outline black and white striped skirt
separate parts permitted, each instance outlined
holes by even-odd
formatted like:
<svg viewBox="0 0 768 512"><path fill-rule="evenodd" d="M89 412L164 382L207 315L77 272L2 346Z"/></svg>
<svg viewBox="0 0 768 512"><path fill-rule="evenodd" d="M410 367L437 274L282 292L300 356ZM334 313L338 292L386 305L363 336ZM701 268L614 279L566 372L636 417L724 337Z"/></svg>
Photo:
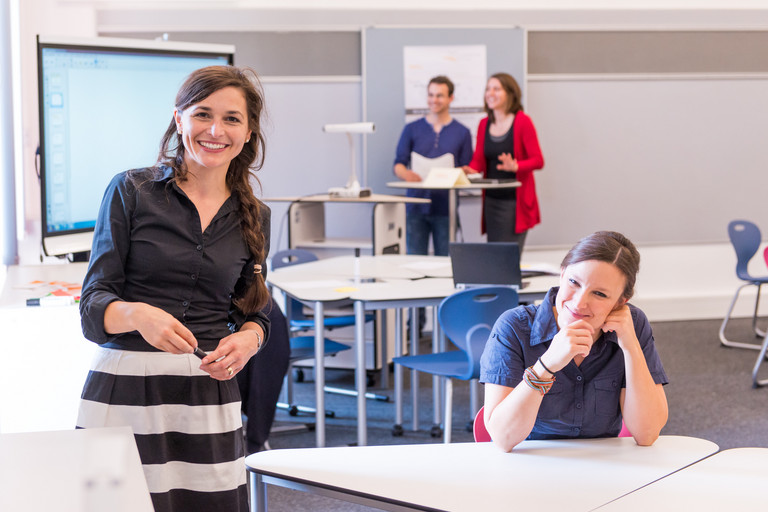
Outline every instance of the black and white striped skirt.
<svg viewBox="0 0 768 512"><path fill-rule="evenodd" d="M155 511L248 511L248 504L240 398L236 379L218 381L199 369L200 360L192 355L181 355L162 352L138 352L109 349L99 347L83 389L77 423L78 428L132 426Z"/></svg>

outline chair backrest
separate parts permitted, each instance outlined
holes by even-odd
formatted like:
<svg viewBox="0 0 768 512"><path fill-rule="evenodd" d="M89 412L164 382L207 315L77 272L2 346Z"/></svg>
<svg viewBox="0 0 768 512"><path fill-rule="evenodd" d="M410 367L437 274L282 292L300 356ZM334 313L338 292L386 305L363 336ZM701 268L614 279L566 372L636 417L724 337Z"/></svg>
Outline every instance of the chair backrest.
<svg viewBox="0 0 768 512"><path fill-rule="evenodd" d="M764 250L763 256L766 263L767 268L768 266L768 245Z"/></svg>
<svg viewBox="0 0 768 512"><path fill-rule="evenodd" d="M486 428L484 420L484 406L482 406L476 415L473 424L473 433L475 442L488 442L492 441L491 437ZM623 422L622 423L622 428L617 437L631 437L631 434Z"/></svg>
<svg viewBox="0 0 768 512"><path fill-rule="evenodd" d="M754 223L744 220L734 220L729 223L728 228L729 237L737 256L736 274L741 279L747 281L753 280L748 271L748 263L757 251L761 243L761 234L759 229Z"/></svg>
<svg viewBox="0 0 768 512"><path fill-rule="evenodd" d="M286 249L288 250L279 251L272 256L272 268L273 270L289 266L315 261L318 259L316 255L309 251L301 249ZM286 304L287 315L286 316L289 321L298 321L306 319L306 316L302 313L303 307L301 303L294 299L290 299Z"/></svg>
<svg viewBox="0 0 768 512"><path fill-rule="evenodd" d="M473 424L473 433L475 442L488 442L492 441L492 440L485 426L484 419L484 406L480 408L480 409L476 415Z"/></svg>
<svg viewBox="0 0 768 512"><path fill-rule="evenodd" d="M480 358L492 328L497 319L506 311L518 306L518 292L513 288L498 286L466 289L453 294L443 300L438 308L438 321L446 336L460 349L467 353L470 363L467 374L463 375L464 379L479 378Z"/></svg>
<svg viewBox="0 0 768 512"><path fill-rule="evenodd" d="M272 258L272 269L277 269L288 266L314 261L318 259L316 255L309 251L301 249L289 249L281 251L274 254Z"/></svg>

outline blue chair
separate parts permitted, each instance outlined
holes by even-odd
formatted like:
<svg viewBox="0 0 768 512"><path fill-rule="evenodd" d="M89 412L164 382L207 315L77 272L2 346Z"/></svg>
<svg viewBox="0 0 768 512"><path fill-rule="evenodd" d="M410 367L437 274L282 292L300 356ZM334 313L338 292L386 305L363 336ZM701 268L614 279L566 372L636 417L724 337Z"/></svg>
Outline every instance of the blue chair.
<svg viewBox="0 0 768 512"><path fill-rule="evenodd" d="M290 336L290 351L288 368L286 377L284 381L285 392L285 402L278 402L278 408L288 410L290 415L294 416L300 413L313 414L317 411L313 408L294 404L293 381L290 377L294 364L301 360L315 359L314 335ZM286 298L286 317L290 333L309 330L314 328L314 320L303 315L302 311L303 305L295 299ZM292 265L300 264L317 260L317 256L308 251L299 249L291 249L277 252L272 258L272 270ZM326 338L324 342L324 356L333 356L342 351L350 349L352 347ZM351 325L340 321L336 327ZM333 411L326 411L326 416L334 417ZM354 323L354 317L352 317L352 326Z"/></svg>
<svg viewBox="0 0 768 512"><path fill-rule="evenodd" d="M745 283L738 287L719 331L719 339L723 346L761 350L762 344L733 341L725 338L725 330L742 289L749 286L756 286L757 290L754 311L752 319L752 328L756 336L764 337L767 333L757 328L757 320L760 296L761 286L768 283L768 276L756 277L749 274L748 264L759 248L762 241L760 230L754 223L744 220L733 220L728 226L729 237L737 257L736 276Z"/></svg>
<svg viewBox="0 0 768 512"><path fill-rule="evenodd" d="M494 286L469 289L455 293L442 301L438 310L438 320L441 328L448 339L459 349L437 353L399 357L393 359L394 363L425 373L446 377L445 412L443 430L445 443L449 443L451 438L452 422L452 379L469 381L478 379L480 371L480 358L493 326L502 313L517 306L519 301L517 290L508 287Z"/></svg>
<svg viewBox="0 0 768 512"><path fill-rule="evenodd" d="M286 305L289 327L292 332L305 331L314 329L314 317L304 314L302 303L294 299L290 299ZM272 259L272 269L278 269L283 267L315 261L318 259L316 255L309 251L301 249L287 249L276 253ZM330 329L355 325L355 318L353 314L338 316L326 316L324 319L324 325L326 329ZM366 322L373 319L373 315L366 315Z"/></svg>
<svg viewBox="0 0 768 512"><path fill-rule="evenodd" d="M294 363L304 360L313 360L315 356L314 336L306 335L304 336L290 336L290 351L288 371L284 384L286 391L286 402L278 402L278 408L287 409L292 416L300 413L315 414L314 408L293 404L293 380L289 377L293 372ZM287 298L286 303L286 316L290 333L298 333L314 329L314 318L303 313L303 304L295 299ZM272 269L275 270L283 267L305 263L318 260L317 256L310 251L299 249L290 249L276 252L272 258ZM325 316L324 321L324 327L328 330L341 327L351 326L355 325L355 318L352 314L339 316ZM324 338L324 356L333 356L342 351L351 349L351 346ZM353 391L326 386L324 391L333 393L349 395L357 393ZM380 397L379 395L367 394L367 397L387 401L388 397ZM326 417L334 417L334 411L326 411ZM366 321L373 320L373 315L366 315Z"/></svg>

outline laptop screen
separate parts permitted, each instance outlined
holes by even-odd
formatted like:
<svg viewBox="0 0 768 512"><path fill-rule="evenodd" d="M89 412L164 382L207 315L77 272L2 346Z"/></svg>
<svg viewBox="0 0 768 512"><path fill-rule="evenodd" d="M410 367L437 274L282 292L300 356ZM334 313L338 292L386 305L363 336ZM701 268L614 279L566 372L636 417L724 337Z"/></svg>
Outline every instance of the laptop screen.
<svg viewBox="0 0 768 512"><path fill-rule="evenodd" d="M452 242L449 247L454 282L455 286L460 288L495 285L520 287L522 283L520 265L520 253L518 244L513 242L463 243Z"/></svg>

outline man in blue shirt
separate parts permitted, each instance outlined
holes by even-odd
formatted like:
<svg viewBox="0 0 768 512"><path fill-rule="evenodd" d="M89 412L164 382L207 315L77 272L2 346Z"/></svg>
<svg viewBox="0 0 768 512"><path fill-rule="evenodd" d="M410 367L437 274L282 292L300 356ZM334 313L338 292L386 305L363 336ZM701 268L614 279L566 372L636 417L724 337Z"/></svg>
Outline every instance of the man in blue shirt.
<svg viewBox="0 0 768 512"><path fill-rule="evenodd" d="M472 147L470 130L450 116L450 105L453 100L454 85L446 76L436 76L428 83L428 101L429 113L423 118L406 125L397 146L394 172L401 180L417 182L422 180L419 174L411 170L411 153L414 152L428 158L434 158L447 154L453 155L454 167L467 166L472 157ZM432 199L430 204L407 204L406 246L408 254L428 254L430 233L435 255L448 255L449 231L448 190L437 190L409 189L407 193L408 197L419 197Z"/></svg>

